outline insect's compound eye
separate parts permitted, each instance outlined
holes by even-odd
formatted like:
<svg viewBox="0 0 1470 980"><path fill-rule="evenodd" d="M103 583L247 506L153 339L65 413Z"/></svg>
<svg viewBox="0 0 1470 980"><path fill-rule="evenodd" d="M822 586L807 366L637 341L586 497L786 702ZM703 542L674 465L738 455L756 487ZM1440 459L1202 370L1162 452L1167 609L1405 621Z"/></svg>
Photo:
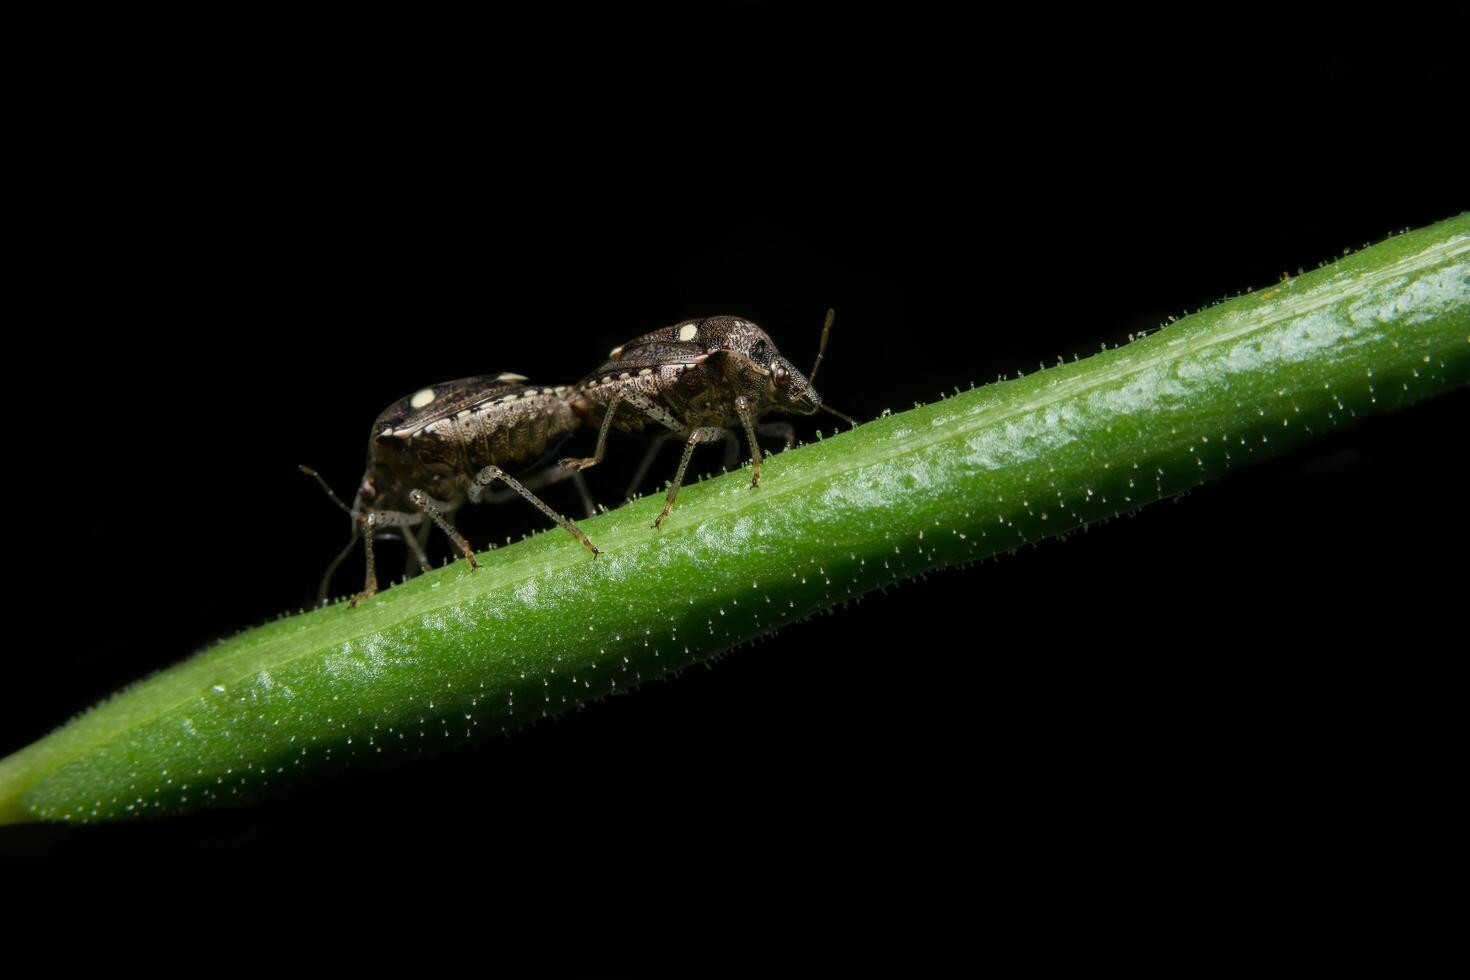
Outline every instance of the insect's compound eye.
<svg viewBox="0 0 1470 980"><path fill-rule="evenodd" d="M772 376L774 383L778 386L784 387L787 383L789 379L789 374L784 367L778 364L772 369Z"/></svg>

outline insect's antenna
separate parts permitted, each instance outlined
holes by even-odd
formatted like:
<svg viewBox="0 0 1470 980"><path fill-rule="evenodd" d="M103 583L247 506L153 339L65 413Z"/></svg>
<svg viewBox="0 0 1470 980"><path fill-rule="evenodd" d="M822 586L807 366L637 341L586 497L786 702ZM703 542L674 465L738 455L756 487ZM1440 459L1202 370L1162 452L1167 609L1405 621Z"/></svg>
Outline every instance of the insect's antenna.
<svg viewBox="0 0 1470 980"><path fill-rule="evenodd" d="M829 338L830 332L835 316L834 308L829 308L826 314L817 356L813 367L808 377L809 384L813 385L819 369L824 357ZM857 420L823 403L818 403L819 408L855 426L859 424Z"/></svg>
<svg viewBox="0 0 1470 980"><path fill-rule="evenodd" d="M319 586L317 605L325 605L327 598L331 579L338 568L355 547L359 539L362 528L362 524L354 523L352 533L349 541L339 554L334 558L325 571Z"/></svg>
<svg viewBox="0 0 1470 980"><path fill-rule="evenodd" d="M855 427L859 424L857 420L850 416L837 410L832 408L824 403L818 403L819 408L837 417L846 421Z"/></svg>
<svg viewBox="0 0 1470 980"><path fill-rule="evenodd" d="M831 328L835 315L835 310L830 307L826 314L817 356L814 366L808 376L809 383L814 384L817 373L824 358Z"/></svg>
<svg viewBox="0 0 1470 980"><path fill-rule="evenodd" d="M315 478L326 494L336 505L350 516L356 518L356 514L341 501L319 473L310 467L303 465L299 465L299 469L307 475Z"/></svg>

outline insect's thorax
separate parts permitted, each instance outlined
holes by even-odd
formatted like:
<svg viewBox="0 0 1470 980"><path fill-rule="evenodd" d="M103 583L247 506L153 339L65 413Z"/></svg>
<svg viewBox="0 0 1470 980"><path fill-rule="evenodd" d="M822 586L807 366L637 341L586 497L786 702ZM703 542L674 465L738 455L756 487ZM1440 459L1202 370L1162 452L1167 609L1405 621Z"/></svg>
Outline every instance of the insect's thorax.
<svg viewBox="0 0 1470 980"><path fill-rule="evenodd" d="M622 369L614 361L582 383L571 398L573 406L586 424L600 427L608 407L615 397L638 393L683 425L685 431L708 426L734 428L741 424L734 408L737 395L746 394L757 417L770 408L763 393L747 392L733 379L712 364L670 364L631 370ZM645 413L625 405L614 417L614 427L623 431L641 431L648 427L666 429Z"/></svg>
<svg viewBox="0 0 1470 980"><path fill-rule="evenodd" d="M464 392L446 392L444 409L395 418L397 405L382 413L371 438L368 476L375 496L369 505L377 510L415 510L407 494L417 488L452 511L460 506L475 475L490 464L512 471L541 457L557 440L581 424L568 401L569 388L506 384L482 385L481 397L470 397Z"/></svg>

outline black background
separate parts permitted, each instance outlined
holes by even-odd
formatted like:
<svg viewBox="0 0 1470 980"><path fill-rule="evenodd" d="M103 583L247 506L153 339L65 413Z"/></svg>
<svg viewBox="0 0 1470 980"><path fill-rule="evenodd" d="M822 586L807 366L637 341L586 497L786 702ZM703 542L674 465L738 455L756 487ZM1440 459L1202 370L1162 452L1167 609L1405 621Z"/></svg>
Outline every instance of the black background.
<svg viewBox="0 0 1470 980"><path fill-rule="evenodd" d="M16 366L46 410L12 432L11 468L24 476L12 614L25 638L10 645L1 752L17 749L109 692L234 631L311 603L321 569L346 538L345 521L295 467L310 462L344 493L361 474L368 424L387 403L429 382L509 369L549 383L576 380L627 337L689 316L738 312L763 324L797 365L810 364L826 307L839 312L820 388L831 404L862 418L1110 344L1217 299L1466 208L1464 181L1434 152L1453 116L1448 55L1430 44L1261 20L1123 40L1126 23L943 23L915 13L881 19L752 4L647 25L494 23L469 31L421 25L368 45L357 34L134 58L59 95L73 111L35 146L37 227L28 260L48 299L33 317L36 354ZM889 590L645 689L476 748L245 809L128 826L0 828L0 854L54 862L358 864L388 878L465 875L544 898L574 878L613 900L634 881L691 897L777 886L782 901L898 893L931 880L1001 880L1024 901L1054 875L1126 877L1143 864L1164 888L1175 857L1194 872L1245 860L1267 839L1319 856L1365 789L1398 794L1404 766L1435 739L1436 712L1420 710L1461 639L1446 631L1464 603L1463 436L1468 399L1461 391L1071 537ZM528 507L504 506L464 517L475 543L542 527ZM623 488L613 464L592 482L605 501ZM337 578L337 593L357 587L360 557ZM629 467L642 448L627 438L613 452ZM797 419L804 437L833 420Z"/></svg>

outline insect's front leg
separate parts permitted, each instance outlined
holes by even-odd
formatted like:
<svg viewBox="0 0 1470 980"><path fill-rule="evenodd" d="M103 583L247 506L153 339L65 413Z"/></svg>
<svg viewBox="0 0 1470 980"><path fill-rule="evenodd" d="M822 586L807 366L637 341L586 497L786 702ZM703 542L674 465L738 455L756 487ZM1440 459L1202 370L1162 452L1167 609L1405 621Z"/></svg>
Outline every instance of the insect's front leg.
<svg viewBox="0 0 1470 980"><path fill-rule="evenodd" d="M755 429L754 413L746 396L742 395L735 398L735 408L745 430L752 454L753 477L751 486L754 489L759 487L761 472L762 456Z"/></svg>
<svg viewBox="0 0 1470 980"><path fill-rule="evenodd" d="M687 438L684 451L673 481L668 490L663 508L653 524L653 528L658 529L671 512L693 451L696 445L722 438L725 431L719 427L702 427L693 430Z"/></svg>
<svg viewBox="0 0 1470 980"><path fill-rule="evenodd" d="M422 515L393 511L368 511L359 516L364 542L366 568L364 589L349 602L352 608L378 592L373 541L377 531L386 527L402 526L406 527L416 525L422 521Z"/></svg>

